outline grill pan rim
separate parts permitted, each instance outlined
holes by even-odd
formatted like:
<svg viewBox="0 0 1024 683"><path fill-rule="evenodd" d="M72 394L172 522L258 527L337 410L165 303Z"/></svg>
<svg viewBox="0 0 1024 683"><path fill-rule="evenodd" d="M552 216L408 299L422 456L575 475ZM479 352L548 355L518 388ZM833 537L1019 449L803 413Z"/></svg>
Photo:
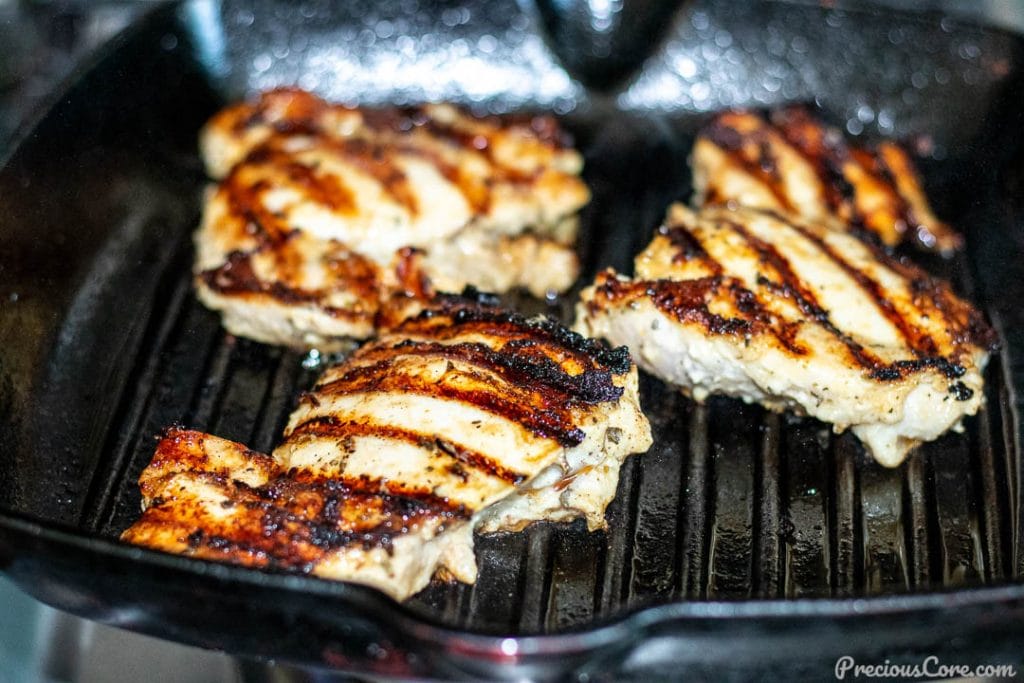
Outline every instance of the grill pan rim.
<svg viewBox="0 0 1024 683"><path fill-rule="evenodd" d="M579 637L627 627L635 622L644 625L653 622L692 618L709 619L745 618L866 617L897 613L907 616L910 612L1005 604L1024 600L1024 579L997 584L957 588L940 588L923 592L901 593L843 598L815 597L720 600L684 600L630 609L603 619L595 617L591 627L548 634L512 636L518 641L576 641ZM0 530L102 555L108 558L258 587L372 603L371 607L387 609L395 618L416 623L404 625L407 632L427 626L433 633L453 635L495 644L497 652L507 636L494 636L447 626L396 601L372 587L354 583L336 582L305 575L277 574L241 566L193 558L132 546L102 537L87 535L55 525L34 520L0 509Z"/></svg>

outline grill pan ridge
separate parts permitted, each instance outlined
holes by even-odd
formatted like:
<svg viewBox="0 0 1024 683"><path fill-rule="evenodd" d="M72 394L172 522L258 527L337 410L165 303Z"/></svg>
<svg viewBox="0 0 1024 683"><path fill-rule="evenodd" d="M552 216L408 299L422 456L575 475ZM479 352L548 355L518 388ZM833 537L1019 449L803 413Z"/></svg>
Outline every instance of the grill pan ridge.
<svg viewBox="0 0 1024 683"><path fill-rule="evenodd" d="M940 214L967 232L968 252L954 260L924 259L924 264L984 307L1003 340L986 373L987 407L958 434L924 445L897 471L874 466L851 435L834 436L820 423L716 397L699 407L651 377L641 376L641 399L655 432L652 451L626 460L605 533L587 534L584 525L535 524L522 533L477 537L480 577L475 585L435 584L402 606L369 589L172 557L121 545L114 539L139 513L138 475L152 454L155 433L175 421L262 449L271 448L296 397L320 372L300 354L230 337L190 292L191 232L197 222L203 175L195 150L195 131L224 100L300 69L323 36L311 32L305 53L290 33L277 36L298 56L264 70L253 56L285 3L222 3L223 24L252 27L249 42L235 30L218 58L195 21L212 3L193 2L156 9L71 82L0 172L0 194L10 208L0 219L0 347L0 567L32 594L65 610L147 633L239 654L344 670L413 676L672 677L683 665L696 674L742 674L756 664L780 673L829 673L837 656L908 658L937 651L969 654L976 663L1018 661L1024 617L1019 418L1024 346L1022 209L1006 193L1024 174L1020 143L1022 42L1011 35L915 15L846 13L796 5L756 4L745 14L720 1L688 4L668 34L670 43L728 24L740 43L749 24L790 36L836 16L861 28L855 53L924 36L946 41L928 53L950 88L975 99L943 113L933 86L915 88L923 111L905 115L900 83L882 81L873 110L891 112L894 130L929 131L939 158L923 166ZM647 242L669 202L689 194L686 156L703 112L695 105L672 112L633 106L649 71L664 68L666 46L615 99L566 87L519 101L482 100L494 108L577 106L563 118L584 154L594 201L582 213L582 283L607 264L628 272L632 256ZM440 23L465 42L477 31L512 40L487 23L485 1L439 7ZM847 97L865 84L820 83L822 104L838 121L860 108ZM575 292L551 304L513 296L510 304L570 320ZM532 31L528 10L491 18ZM950 121L969 107L977 122L960 130ZM557 69L538 57L521 70ZM325 9L311 2L298 15L314 17ZM397 90L397 100L424 94Z"/></svg>

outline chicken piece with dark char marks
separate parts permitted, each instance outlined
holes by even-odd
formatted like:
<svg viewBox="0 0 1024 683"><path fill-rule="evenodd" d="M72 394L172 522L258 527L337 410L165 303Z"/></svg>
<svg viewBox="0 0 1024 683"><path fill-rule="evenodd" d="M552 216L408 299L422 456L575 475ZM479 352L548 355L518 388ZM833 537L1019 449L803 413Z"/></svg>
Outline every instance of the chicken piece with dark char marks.
<svg viewBox="0 0 1024 683"><path fill-rule="evenodd" d="M591 530L605 526L604 509L615 494L621 462L629 455L645 451L651 444L650 427L639 406L637 371L626 352L580 336L548 318L526 318L498 307L485 295L467 297L440 295L428 302L408 297L389 303L388 329L337 366L329 368L291 414L282 443L268 456L211 435L177 428L167 431L140 480L145 512L121 537L138 545L186 555L370 584L400 600L418 592L438 573L467 582L476 580L473 533L521 529L534 520L568 521L582 516Z"/></svg>
<svg viewBox="0 0 1024 683"><path fill-rule="evenodd" d="M698 134L691 157L694 182L694 203L696 207L730 203L771 210L815 221L835 221L853 231L862 231L891 248L905 242L949 256L963 246L962 236L936 217L926 198L919 176L908 152L896 142L883 141L874 146L853 144L837 129L825 125L802 106L793 105L764 115L753 111L738 110L719 113Z"/></svg>
<svg viewBox="0 0 1024 683"><path fill-rule="evenodd" d="M715 393L762 404L772 410L791 410L831 423L837 432L850 428L877 461L896 467L916 444L936 439L949 429L960 430L963 418L975 414L983 403L983 372L996 337L979 312L955 294L948 284L856 237L835 222L812 221L747 207L706 207L697 213L676 204L651 243L636 259L633 279L606 270L584 293L576 315L579 332L629 347L637 365L700 401Z"/></svg>
<svg viewBox="0 0 1024 683"><path fill-rule="evenodd" d="M433 104L406 107L352 108L332 104L302 90L282 89L264 93L255 100L229 106L211 118L199 140L208 172L215 181L207 193L201 226L196 233L196 290L202 302L221 313L228 331L268 343L329 350L372 335L381 300L407 283L411 264L434 291L460 291L467 285L501 293L522 286L538 297L570 288L580 269L574 248L578 211L590 198L579 176L583 161L551 116L477 117L453 105Z"/></svg>

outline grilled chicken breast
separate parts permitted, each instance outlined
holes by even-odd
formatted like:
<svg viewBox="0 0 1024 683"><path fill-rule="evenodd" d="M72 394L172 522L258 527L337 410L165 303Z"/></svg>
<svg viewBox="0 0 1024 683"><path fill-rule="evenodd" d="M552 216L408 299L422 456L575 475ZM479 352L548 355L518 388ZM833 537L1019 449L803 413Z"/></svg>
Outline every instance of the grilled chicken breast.
<svg viewBox="0 0 1024 683"><path fill-rule="evenodd" d="M651 244L636 258L634 280L606 271L582 295L576 326L582 333L628 346L639 366L701 400L710 394L722 394L760 403L773 410L791 409L833 424L837 432L850 427L880 464L896 467L912 447L960 426L962 417L975 414L983 400L983 369L995 337L979 313L942 283L916 267L894 259L840 228L750 208L708 207L697 213L676 204Z"/></svg>
<svg viewBox="0 0 1024 683"><path fill-rule="evenodd" d="M769 119L751 111L730 111L717 115L698 135L692 155L696 206L729 202L794 214L814 221L836 219L847 225L873 233L885 244L892 247L908 239L925 248L949 254L962 247L962 238L934 215L910 157L900 145L886 141L873 148L848 144L840 131L825 126L800 106L772 112Z"/></svg>
<svg viewBox="0 0 1024 683"><path fill-rule="evenodd" d="M208 172L220 182L207 195L202 224L195 237L197 292L206 305L223 312L228 330L266 342L296 346L329 345L343 337L366 338L372 331L372 317L380 301L372 294L392 287L401 250L413 248L425 253L417 263L423 275L441 289L458 292L467 285L498 292L522 286L539 296L570 287L579 271L575 254L576 214L590 194L578 176L583 160L565 145L554 119L477 118L449 105L378 109L348 109L294 89L264 93L257 101L230 106L215 116L202 131L201 146ZM241 288L223 273L240 268L249 283ZM262 310L263 321L251 319Z"/></svg>
<svg viewBox="0 0 1024 683"><path fill-rule="evenodd" d="M476 578L472 531L516 530L535 520L567 520L583 516L592 530L604 526L604 509L614 495L622 459L651 446L650 428L638 405L637 373L627 351L582 338L548 319L527 319L478 300L441 296L429 305L407 301L406 318L341 364L328 370L291 415L282 444L269 456L253 453L243 446L200 433L170 430L140 480L145 510L141 519L123 534L124 540L163 550L257 566L277 567L370 584L401 600L420 590L438 570L466 582Z"/></svg>

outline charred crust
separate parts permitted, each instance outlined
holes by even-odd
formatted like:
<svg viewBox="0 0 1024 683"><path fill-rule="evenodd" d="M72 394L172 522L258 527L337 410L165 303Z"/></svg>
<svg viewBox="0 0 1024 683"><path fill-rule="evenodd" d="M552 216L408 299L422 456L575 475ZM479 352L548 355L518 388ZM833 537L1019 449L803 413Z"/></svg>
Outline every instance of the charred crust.
<svg viewBox="0 0 1024 683"><path fill-rule="evenodd" d="M974 391L961 382L950 383L948 389L957 401L966 401L971 399L974 395Z"/></svg>
<svg viewBox="0 0 1024 683"><path fill-rule="evenodd" d="M944 357L930 357L910 360L899 360L887 365L879 363L869 371L869 377L882 381L895 381L922 370L931 369L950 379L962 377L966 373L966 369L963 365Z"/></svg>
<svg viewBox="0 0 1024 683"><path fill-rule="evenodd" d="M367 550L377 547L389 550L394 539L431 520L467 520L471 513L464 506L456 505L425 490L402 486L398 483L367 478L341 478L321 479L303 472L293 477L281 478L254 491L256 500L247 503L248 510L259 515L259 531L262 538L272 538L277 534L284 534L290 543L308 544L322 553L353 545ZM289 564L288 554L273 552L274 556ZM260 539L244 539L251 543Z"/></svg>
<svg viewBox="0 0 1024 683"><path fill-rule="evenodd" d="M724 294L733 298L750 293L733 279L721 276L714 276L690 280L679 280L624 281L611 277L599 283L595 292L598 298L611 302L647 298L661 311L680 322L695 323L701 326L710 334L730 336L743 336L759 334L768 330L766 322L756 316L747 318L723 316L709 311L708 304L716 295Z"/></svg>
<svg viewBox="0 0 1024 683"><path fill-rule="evenodd" d="M612 375L627 374L633 365L626 347L611 348L601 341L587 338L566 328L554 318L543 316L528 318L520 314L497 306L492 296L467 288L463 295L441 295L435 299L435 304L409 319L395 329L396 334L415 329L419 324L440 318L454 327L453 333L457 334L460 327L469 327L480 324L507 329L506 335L510 337L514 333L523 337L554 344L566 353L580 359L586 359L591 365ZM621 396L608 389L608 398L600 400L613 400Z"/></svg>
<svg viewBox="0 0 1024 683"><path fill-rule="evenodd" d="M187 536L185 540L188 547L193 550L199 547L203 542L205 535L202 529L196 529Z"/></svg>
<svg viewBox="0 0 1024 683"><path fill-rule="evenodd" d="M595 404L618 400L624 391L613 383L613 376L609 371L601 369L587 369L577 374L570 374L559 364L546 355L533 339L514 339L509 341L499 350L494 350L482 343L470 342L447 344L424 342L393 347L397 351L410 355L456 359L495 373L512 385L564 400L571 403ZM379 353L388 354L388 349L380 349ZM449 360L449 370L455 369Z"/></svg>
<svg viewBox="0 0 1024 683"><path fill-rule="evenodd" d="M267 282L256 275L252 261L259 251L231 251L222 265L200 272L196 278L212 291L227 296L261 295L269 297L283 304L312 306L324 314L337 318L373 317L375 310L366 310L365 302L375 302L377 298L376 269L363 258L351 253L347 255L344 265L350 272L339 277L335 287L350 288L357 290L359 303L349 308L341 308L327 304L324 300L330 295L331 289L311 290L288 285L285 281L292 278L285 270L277 275L282 278Z"/></svg>

